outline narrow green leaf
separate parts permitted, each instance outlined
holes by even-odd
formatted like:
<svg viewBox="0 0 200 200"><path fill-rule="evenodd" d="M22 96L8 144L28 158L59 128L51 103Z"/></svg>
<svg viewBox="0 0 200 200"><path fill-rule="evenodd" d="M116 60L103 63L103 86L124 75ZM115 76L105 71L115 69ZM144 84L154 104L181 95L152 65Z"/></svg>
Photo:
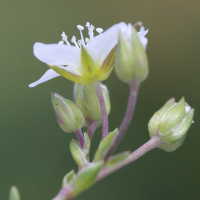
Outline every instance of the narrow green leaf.
<svg viewBox="0 0 200 200"><path fill-rule="evenodd" d="M126 152L123 152L119 154L113 156L109 158L107 162L106 163L107 168L108 167L113 166L118 164L127 158L130 153L129 151L124 151Z"/></svg>
<svg viewBox="0 0 200 200"><path fill-rule="evenodd" d="M12 186L10 190L9 196L9 200L20 200L21 199L20 196L19 192L16 186Z"/></svg>
<svg viewBox="0 0 200 200"><path fill-rule="evenodd" d="M103 165L103 163L102 161L97 163L92 164L89 166L82 169L78 174L72 185L72 190L71 195L74 196L75 196L85 190L89 188L95 181L97 176Z"/></svg>
<svg viewBox="0 0 200 200"><path fill-rule="evenodd" d="M84 141L84 147L83 151L85 156L88 161L89 161L89 157L90 145L91 144L90 139L87 133L85 131L84 135L84 139L85 143Z"/></svg>
<svg viewBox="0 0 200 200"><path fill-rule="evenodd" d="M71 183L76 177L74 170L72 170L64 176L62 183L62 187Z"/></svg>
<svg viewBox="0 0 200 200"><path fill-rule="evenodd" d="M80 166L84 166L87 162L87 161L83 152L80 147L80 144L78 143L79 142L73 139L70 143L70 149L72 156L79 167Z"/></svg>
<svg viewBox="0 0 200 200"><path fill-rule="evenodd" d="M114 138L118 131L118 128L117 128L112 132L110 132L108 136L102 141L101 141L98 149L97 150L95 154L94 161L96 162L104 159L104 157L106 153L109 149L112 143Z"/></svg>

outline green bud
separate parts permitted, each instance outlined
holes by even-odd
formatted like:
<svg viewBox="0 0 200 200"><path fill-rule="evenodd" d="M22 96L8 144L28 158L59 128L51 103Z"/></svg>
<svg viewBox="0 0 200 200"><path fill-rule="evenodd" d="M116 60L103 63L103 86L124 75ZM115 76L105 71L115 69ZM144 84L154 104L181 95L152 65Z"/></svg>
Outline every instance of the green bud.
<svg viewBox="0 0 200 200"><path fill-rule="evenodd" d="M194 113L194 109L191 109L191 108L185 101L183 97L177 104L174 99L170 99L160 110L156 112L150 120L148 126L150 137L152 137L157 134L156 133L158 128L159 132L159 136L161 140L161 144L159 148L169 152L176 150L177 148L181 146L186 136L186 134L192 123Z"/></svg>
<svg viewBox="0 0 200 200"><path fill-rule="evenodd" d="M112 132L111 132L106 136L108 137L105 137L103 141L101 141L99 146L95 154L94 159L95 162L99 161L104 159L104 157L108 151L113 142L114 138L118 131L118 128L117 128Z"/></svg>
<svg viewBox="0 0 200 200"><path fill-rule="evenodd" d="M58 94L51 93L52 102L59 125L62 130L67 133L73 132L83 127L85 123L85 120L83 115L81 111L77 105L73 102L69 100L64 98Z"/></svg>
<svg viewBox="0 0 200 200"><path fill-rule="evenodd" d="M74 89L74 98L76 103L79 107L81 110L87 122L87 119L91 119L95 121L98 121L100 126L102 120L101 111L97 95L93 85L86 86L77 84L75 84ZM104 99L106 106L107 114L109 114L111 109L110 99L109 96L109 92L106 86L102 84L101 83L102 94L103 92Z"/></svg>
<svg viewBox="0 0 200 200"><path fill-rule="evenodd" d="M69 185L71 182L72 184L72 182L76 177L74 170L72 170L64 176L62 183L62 187L66 186L64 185Z"/></svg>
<svg viewBox="0 0 200 200"><path fill-rule="evenodd" d="M19 192L16 186L12 186L10 190L9 196L9 200L20 200L21 199L20 196Z"/></svg>
<svg viewBox="0 0 200 200"><path fill-rule="evenodd" d="M78 195L78 194L87 189L95 182L97 176L103 165L103 162L100 162L96 163L91 163L91 165L82 169L77 175L76 179L73 181L72 186L72 190L71 195L74 196Z"/></svg>
<svg viewBox="0 0 200 200"><path fill-rule="evenodd" d="M145 51L144 48L141 43L136 30L131 26L129 26L129 33L120 33L119 36L118 46L117 47L115 61L115 70L116 74L120 80L129 84L130 83L136 78L140 82L145 80L148 74L148 59Z"/></svg>

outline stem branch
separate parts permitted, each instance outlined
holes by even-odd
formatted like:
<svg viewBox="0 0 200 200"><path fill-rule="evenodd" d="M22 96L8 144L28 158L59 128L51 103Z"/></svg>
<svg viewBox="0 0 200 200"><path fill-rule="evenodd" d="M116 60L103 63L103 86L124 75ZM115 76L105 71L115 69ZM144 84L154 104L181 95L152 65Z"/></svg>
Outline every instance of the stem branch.
<svg viewBox="0 0 200 200"><path fill-rule="evenodd" d="M119 128L119 130L112 145L105 158L106 161L108 158L116 148L121 141L126 132L131 121L133 117L134 112L137 99L138 92L139 90L140 82L138 82L135 78L130 84L130 91L129 98L125 115L121 124Z"/></svg>
<svg viewBox="0 0 200 200"><path fill-rule="evenodd" d="M108 134L108 118L107 114L106 107L103 95L101 88L101 84L99 81L95 83L94 86L96 91L100 106L101 110L102 120L102 141Z"/></svg>
<svg viewBox="0 0 200 200"><path fill-rule="evenodd" d="M88 122L88 128L87 133L90 139L90 141L91 141L95 131L97 127L98 122L90 119L86 121Z"/></svg>
<svg viewBox="0 0 200 200"><path fill-rule="evenodd" d="M160 138L156 135L151 138L151 139L136 150L127 157L124 161L117 165L113 167L107 168L102 169L102 170L99 174L96 181L98 181L110 174L123 167L134 161L142 156L146 153L153 149L158 147L160 144Z"/></svg>

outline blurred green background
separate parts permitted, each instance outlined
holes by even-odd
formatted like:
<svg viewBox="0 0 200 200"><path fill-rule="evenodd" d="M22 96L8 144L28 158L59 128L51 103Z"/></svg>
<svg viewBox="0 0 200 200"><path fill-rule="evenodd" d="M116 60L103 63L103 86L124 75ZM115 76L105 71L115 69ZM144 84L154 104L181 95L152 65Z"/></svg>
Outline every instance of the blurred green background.
<svg viewBox="0 0 200 200"><path fill-rule="evenodd" d="M169 98L174 97L178 100L184 95L190 105L196 109L194 121L184 144L181 148L171 154L158 149L152 151L140 159L106 178L78 197L77 200L128 199L140 200L149 199L199 199L200 193L200 162L199 157L200 151L199 144L200 138L198 129L200 129L199 123L200 119L199 111L200 59L200 0L170 0L166 1L152 0L117 0L113 1L81 0L32 0L8 1L0 0L0 49L1 71L0 85L1 89L0 104L0 200L8 199L9 188L16 184L20 191L23 200L47 200L53 198L60 189L62 177L72 169L77 169L75 164L71 157L68 146L71 139L76 138L75 134L64 134L57 124L50 98L50 92L56 92L67 98L72 100L73 83L61 77L55 79L38 86L32 89L28 88L28 84L32 83L42 76L44 72L48 69L46 65L35 58L32 52L32 47L35 42L56 43L61 40L61 34L64 30L68 36L79 35L76 25L84 25L88 21L96 27L101 27L105 30L114 24L122 21L134 23L138 21L143 21L145 27L149 29L148 37L149 41L147 49L150 66L149 78L142 84L133 121L123 141L117 151L129 150L133 151L149 139L147 125L149 119ZM129 90L127 85L119 81L113 72L110 78L104 82L109 87L112 104L112 110L109 117L110 131L119 126L124 114ZM96 148L100 139L101 129L98 129L93 141L92 152Z"/></svg>

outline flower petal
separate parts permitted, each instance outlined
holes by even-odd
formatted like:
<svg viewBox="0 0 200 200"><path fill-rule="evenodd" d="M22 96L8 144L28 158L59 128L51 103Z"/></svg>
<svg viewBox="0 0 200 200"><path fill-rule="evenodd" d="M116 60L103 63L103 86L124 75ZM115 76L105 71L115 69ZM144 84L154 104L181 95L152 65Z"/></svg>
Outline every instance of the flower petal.
<svg viewBox="0 0 200 200"><path fill-rule="evenodd" d="M118 42L118 37L120 29L121 28L128 25L122 22L120 23L115 25L110 28L103 33L99 35L94 37L91 41L87 43L86 48L94 54L96 63L99 62L100 66L101 65L110 52Z"/></svg>
<svg viewBox="0 0 200 200"><path fill-rule="evenodd" d="M37 58L43 62L48 64L49 65L73 65L80 66L80 49L77 48L73 46L56 44L51 44L35 43L33 48L34 54Z"/></svg>
<svg viewBox="0 0 200 200"><path fill-rule="evenodd" d="M30 84L29 87L31 87L31 88L36 86L40 84L56 77L61 76L53 70L52 69L48 69L50 70L47 70L43 76L38 80L35 82Z"/></svg>
<svg viewBox="0 0 200 200"><path fill-rule="evenodd" d="M148 41L149 40L145 37L149 30L147 28L146 32L144 26L143 26L139 29L141 30L137 33L142 44L144 49L146 50L147 45Z"/></svg>

